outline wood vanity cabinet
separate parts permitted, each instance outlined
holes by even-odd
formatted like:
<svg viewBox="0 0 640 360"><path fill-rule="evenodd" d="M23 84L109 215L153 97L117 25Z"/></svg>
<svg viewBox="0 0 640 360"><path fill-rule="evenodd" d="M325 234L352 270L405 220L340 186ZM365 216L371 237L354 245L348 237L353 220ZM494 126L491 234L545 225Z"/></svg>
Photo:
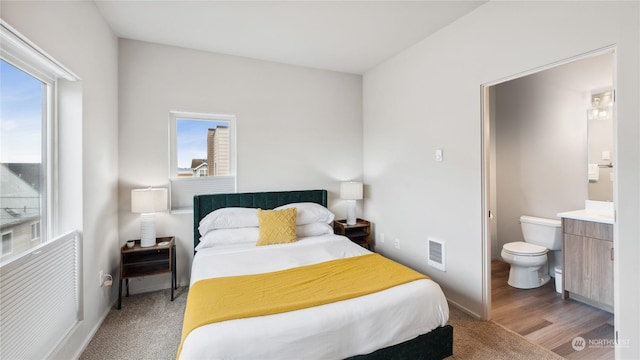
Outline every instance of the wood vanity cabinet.
<svg viewBox="0 0 640 360"><path fill-rule="evenodd" d="M613 311L613 224L563 218L563 267L564 287L563 298L570 297L608 311Z"/></svg>

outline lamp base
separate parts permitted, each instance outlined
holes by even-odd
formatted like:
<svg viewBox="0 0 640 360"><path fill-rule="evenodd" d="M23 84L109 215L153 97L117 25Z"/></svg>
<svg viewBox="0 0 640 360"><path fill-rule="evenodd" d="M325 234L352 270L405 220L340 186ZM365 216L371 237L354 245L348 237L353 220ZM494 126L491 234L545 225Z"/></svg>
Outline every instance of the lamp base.
<svg viewBox="0 0 640 360"><path fill-rule="evenodd" d="M141 247L150 247L156 245L156 231L154 213L145 213L141 215L141 223L140 227L141 233Z"/></svg>
<svg viewBox="0 0 640 360"><path fill-rule="evenodd" d="M346 200L347 202L347 215L346 224L349 225L355 225L356 223L356 214L355 216L356 210L356 201L354 200Z"/></svg>

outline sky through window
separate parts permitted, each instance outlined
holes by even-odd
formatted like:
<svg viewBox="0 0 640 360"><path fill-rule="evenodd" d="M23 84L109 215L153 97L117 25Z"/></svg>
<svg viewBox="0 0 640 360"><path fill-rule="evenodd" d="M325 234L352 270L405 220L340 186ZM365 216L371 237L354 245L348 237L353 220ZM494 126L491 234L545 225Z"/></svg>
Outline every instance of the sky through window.
<svg viewBox="0 0 640 360"><path fill-rule="evenodd" d="M0 163L40 163L42 154L41 147L42 143L43 95L44 84L32 76L18 69L5 61L0 60Z"/></svg>

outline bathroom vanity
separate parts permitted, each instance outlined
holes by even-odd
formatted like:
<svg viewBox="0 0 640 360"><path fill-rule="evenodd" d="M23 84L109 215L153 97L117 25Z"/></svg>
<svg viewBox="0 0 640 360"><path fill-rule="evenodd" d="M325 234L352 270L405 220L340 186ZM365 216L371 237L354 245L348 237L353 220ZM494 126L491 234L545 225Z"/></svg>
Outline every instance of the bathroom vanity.
<svg viewBox="0 0 640 360"><path fill-rule="evenodd" d="M556 214L562 219L562 230L563 236L562 245L563 269L562 293L563 299L570 298L586 303L609 312L613 312L614 288L613 282L614 253L613 249L614 227L615 223L613 197L614 178L613 133L613 113L614 93L613 89L602 89L591 92L591 107L587 111L587 157L588 161L587 168L588 191L584 209Z"/></svg>
<svg viewBox="0 0 640 360"><path fill-rule="evenodd" d="M586 209L576 211L566 212L557 214L562 218L563 240L563 299L570 298L586 303L609 312L613 312L613 264L614 260L613 243L613 230L614 218L606 213Z"/></svg>

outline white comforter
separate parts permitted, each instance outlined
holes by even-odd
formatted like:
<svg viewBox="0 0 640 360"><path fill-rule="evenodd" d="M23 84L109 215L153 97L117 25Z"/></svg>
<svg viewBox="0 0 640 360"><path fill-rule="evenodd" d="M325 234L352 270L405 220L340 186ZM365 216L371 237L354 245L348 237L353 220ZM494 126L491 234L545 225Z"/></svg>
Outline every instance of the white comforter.
<svg viewBox="0 0 640 360"><path fill-rule="evenodd" d="M206 325L192 331L184 341L179 359L340 359L359 354L365 354L412 339L437 327L445 325L448 319L448 305L439 285L430 280L419 280L361 297L320 306L279 314L227 321ZM192 268L191 285L199 280L208 278L269 272L341 258L354 257L370 252L341 236L326 235L300 239L297 243L265 246L245 245L203 249L195 255Z"/></svg>

